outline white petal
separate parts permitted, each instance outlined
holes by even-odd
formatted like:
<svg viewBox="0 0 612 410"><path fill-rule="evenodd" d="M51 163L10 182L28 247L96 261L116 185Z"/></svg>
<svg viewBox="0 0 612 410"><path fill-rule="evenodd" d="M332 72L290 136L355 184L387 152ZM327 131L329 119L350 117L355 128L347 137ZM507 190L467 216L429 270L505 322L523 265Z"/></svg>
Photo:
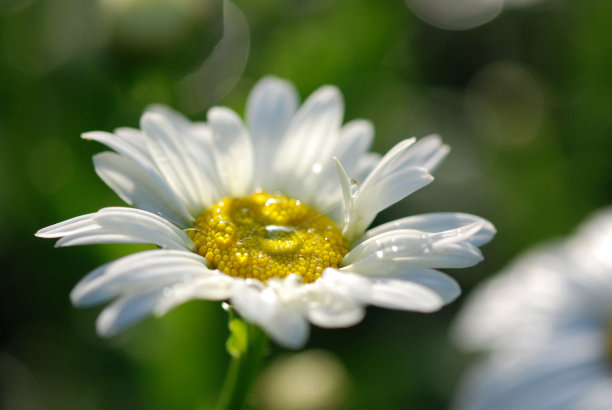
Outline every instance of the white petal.
<svg viewBox="0 0 612 410"><path fill-rule="evenodd" d="M335 160L332 164L336 167L329 167L325 174L322 174L320 180L321 185L318 186L316 194L312 199L312 206L329 216L336 221L341 221L342 204L345 199L342 194L338 194L338 187L346 181L357 190L359 181L364 181L367 176L377 165L380 161L380 155L375 153L366 153L357 161L356 166L351 167L350 164L346 164L350 168L354 168L354 174L349 175L346 170L340 174ZM341 163L344 168L345 163Z"/></svg>
<svg viewBox="0 0 612 410"><path fill-rule="evenodd" d="M202 173L200 167L196 166L192 157L188 152L185 145L178 132L166 118L157 113L146 112L141 119L141 127L148 137L148 146L156 165L168 184L179 197L192 216L198 216L212 204L212 198L217 195L216 189L210 184Z"/></svg>
<svg viewBox="0 0 612 410"><path fill-rule="evenodd" d="M97 329L99 334L106 337L111 336L143 319L152 314L160 316L180 304L192 299L220 300L227 299L231 294L236 279L223 274L217 271L207 271L203 274L198 273L194 276L189 276L188 269L180 276L174 278L182 282L169 283L166 287L159 277L154 278L154 286L137 288L130 286L123 288L128 292L104 310L97 319ZM145 281L150 280L152 275L145 274L139 278L131 278L135 281ZM101 272L92 272L92 281L102 276Z"/></svg>
<svg viewBox="0 0 612 410"><path fill-rule="evenodd" d="M483 259L479 250L468 242L462 241L462 237L449 232L442 232L431 234L415 230L396 230L380 234L358 244L343 259L342 264L350 269L364 266L368 267L381 261L409 262L415 265L426 267L448 268L472 266ZM477 230L479 226L473 226Z"/></svg>
<svg viewBox="0 0 612 410"><path fill-rule="evenodd" d="M93 305L104 302L124 294L131 294L147 292L153 289L160 289L173 284L199 277L210 275L211 271L207 268L205 259L196 254L184 251L166 250L152 250L133 254L99 267L86 276L75 286L70 296L73 304L80 307Z"/></svg>
<svg viewBox="0 0 612 410"><path fill-rule="evenodd" d="M241 280L222 273L218 271L211 271L209 275L198 277L188 281L181 282L167 288L166 296L155 308L154 314L160 316L177 306L190 300L197 299L212 300L217 301L229 299L233 295L235 283Z"/></svg>
<svg viewBox="0 0 612 410"><path fill-rule="evenodd" d="M575 408L580 408L598 410L607 410L612 400L612 382L609 377L603 376L605 377L599 377L587 388L588 392L587 394L576 395L576 399L578 402Z"/></svg>
<svg viewBox="0 0 612 410"><path fill-rule="evenodd" d="M177 130L186 149L194 160L194 165L199 168L201 174L205 176L209 183L208 187L211 191L212 196L218 198L218 191L214 187L221 186L217 172L214 156L214 145L212 139L212 132L207 124L202 122L196 123L192 122L180 113L166 106L160 105L154 105L147 108L147 111L157 113L163 116Z"/></svg>
<svg viewBox="0 0 612 410"><path fill-rule="evenodd" d="M380 162L382 157L380 154L370 152L363 155L359 160L355 169L353 177L355 180L363 182L372 171L377 167Z"/></svg>
<svg viewBox="0 0 612 410"><path fill-rule="evenodd" d="M246 114L247 119L252 135L256 140L269 138L276 139L284 134L292 118L296 111L298 102L298 97L296 89L290 82L274 77L265 77L257 83L251 92L247 103Z"/></svg>
<svg viewBox="0 0 612 410"><path fill-rule="evenodd" d="M431 135L420 139L396 161L396 167L421 167L426 169L430 172L433 172L446 156L450 152L450 148L446 145L442 144L440 137L436 135Z"/></svg>
<svg viewBox="0 0 612 410"><path fill-rule="evenodd" d="M365 230L374 219L377 213L415 191L430 183L433 179L427 169L439 155L439 153L445 151L440 145L439 139L430 137L423 143L414 145L415 138L402 141L392 148L377 164L362 184L357 194L353 196L352 215L348 218L351 222L344 230L345 237L351 241L362 235ZM341 181L346 178L340 174Z"/></svg>
<svg viewBox="0 0 612 410"><path fill-rule="evenodd" d="M248 133L239 117L231 110L221 107L214 107L208 111L208 120L213 132L213 139L215 146L215 154L218 174L226 190L226 194L233 197L240 197L249 194L252 188L253 166L253 151Z"/></svg>
<svg viewBox="0 0 612 410"><path fill-rule="evenodd" d="M325 86L314 92L305 102L295 115L289 126L286 136L280 146L277 157L276 170L280 184L279 188L290 196L301 198L304 193L302 188L305 180L312 172L322 168L325 162L331 160L334 141L338 134L343 116L344 108L342 97L337 88L329 86Z"/></svg>
<svg viewBox="0 0 612 410"><path fill-rule="evenodd" d="M366 185L361 189L358 197L355 202L360 209L355 209L365 220L370 219L368 226L374 218L377 213L404 198L419 189L427 185L433 181L433 177L423 168L409 168L385 176L375 183ZM374 213L371 217L367 215L373 212Z"/></svg>
<svg viewBox="0 0 612 410"><path fill-rule="evenodd" d="M98 131L83 133L81 137L87 140L93 140L104 144L132 162L150 175L154 175L159 176L159 172L154 165L149 154L146 149L146 141L143 135L137 130L131 130L125 129L118 132L117 135L105 132Z"/></svg>
<svg viewBox="0 0 612 410"><path fill-rule="evenodd" d="M440 296L445 304L452 302L461 294L461 290L457 282L451 277L441 272L431 269L408 266L402 264L396 268L396 272L390 277L397 279L417 283L432 290Z"/></svg>
<svg viewBox="0 0 612 410"><path fill-rule="evenodd" d="M114 135L118 136L123 140L127 142L133 147L141 151L143 155L147 158L152 161L152 159L147 147L146 140L146 135L139 129L128 127L120 127L113 130ZM87 134L86 133L81 136L86 138Z"/></svg>
<svg viewBox="0 0 612 410"><path fill-rule="evenodd" d="M127 159L117 154L109 152L104 152L93 156L95 170L101 179L110 187L127 203L147 211L157 214L181 227L191 226L193 218L184 207L171 189L163 181L156 179L154 175L147 173Z"/></svg>
<svg viewBox="0 0 612 410"><path fill-rule="evenodd" d="M151 315L154 308L164 296L163 289L155 289L148 292L134 295L129 295L116 301L102 311L96 322L97 331L100 336L107 337L111 336L140 321Z"/></svg>
<svg viewBox="0 0 612 410"><path fill-rule="evenodd" d="M458 297L461 293L461 289L455 280L451 277L437 270L416 266L410 263L402 263L379 260L366 267L362 265L353 265L339 269L345 276L354 272L362 276L375 278L383 276L388 279L397 279L417 283L430 289L437 293L445 303L449 303Z"/></svg>
<svg viewBox="0 0 612 410"><path fill-rule="evenodd" d="M360 158L367 152L371 145L374 137L374 128L371 122L366 120L354 120L344 125L342 129L340 136L334 148L334 155L341 163L346 164L347 174L353 175L357 164Z"/></svg>
<svg viewBox="0 0 612 410"><path fill-rule="evenodd" d="M44 237L62 237L55 246L68 246L103 243L127 243L154 244L163 248L193 250L194 244L185 233L164 219L152 213L132 208L106 208L92 214L66 221L60 226L43 232Z"/></svg>
<svg viewBox="0 0 612 410"><path fill-rule="evenodd" d="M418 230L431 233L454 230L456 234L461 236L475 246L480 246L490 241L496 232L495 228L489 221L474 215L462 213L431 213L412 216L392 221L367 231L363 237L359 239L360 243L372 237L392 230L403 229L409 229ZM479 223L481 229L467 236L465 228L473 225L475 223Z"/></svg>
<svg viewBox="0 0 612 410"><path fill-rule="evenodd" d="M468 243L459 243L436 246L431 254L414 255L403 257L397 257L392 260L397 262L405 262L424 267L439 268L464 268L473 266L482 261L483 257L479 249Z"/></svg>
<svg viewBox="0 0 612 410"><path fill-rule="evenodd" d="M609 390L612 385L609 376L609 370L602 356L601 346L602 334L576 334L566 333L558 335L542 344L521 352L509 351L493 355L472 373L459 395L459 408L474 409L489 409L501 403L505 404L506 408L534 410L579 409L605 409L609 407L609 402L594 402L585 405L594 388L602 381Z"/></svg>
<svg viewBox="0 0 612 410"><path fill-rule="evenodd" d="M486 348L521 348L549 338L551 330L556 324L551 319L565 306L571 307L572 296L577 290L570 286L565 277L568 271L573 271L574 267L565 259L566 249L560 245L542 247L523 256L509 266L506 272L490 279L481 286L472 294L455 321L454 337L457 345L465 349L474 350Z"/></svg>
<svg viewBox="0 0 612 410"><path fill-rule="evenodd" d="M247 284L237 287L231 299L232 304L245 319L258 325L278 343L292 349L300 349L305 343L309 334L309 326L304 317L299 306L283 303L277 294L270 288L263 289Z"/></svg>
<svg viewBox="0 0 612 410"><path fill-rule="evenodd" d="M372 171L363 183L364 188L369 184L375 183L385 176L398 171L401 167L397 166L398 162L415 142L417 138L412 138L401 141L385 154L377 166Z"/></svg>
<svg viewBox="0 0 612 410"><path fill-rule="evenodd" d="M370 278L371 284L370 289L371 293L367 301L371 304L386 308L426 312L432 312L441 308L446 303L439 293L427 287L415 282L391 277L382 277L380 278Z"/></svg>
<svg viewBox="0 0 612 410"><path fill-rule="evenodd" d="M261 326L280 344L288 348L295 349L299 349L304 346L308 338L310 329L308 323L300 313L288 311L280 313L270 322L262 323Z"/></svg>
<svg viewBox="0 0 612 410"><path fill-rule="evenodd" d="M95 214L91 213L72 218L41 229L34 234L38 237L45 238L57 238L84 230L89 230L95 225L90 217Z"/></svg>
<svg viewBox="0 0 612 410"><path fill-rule="evenodd" d="M368 121L362 120L355 120L350 122L343 127L339 138L335 140L335 145L333 148L334 161L321 160L320 164L321 168L320 173L313 172L313 177L307 182L311 185L304 188L312 191L312 193L307 199L312 206L326 213L333 207L341 203L341 197L338 189L340 185L337 177L336 160L346 167L346 175L355 175L361 159L369 148L372 142L374 131L372 124Z"/></svg>
<svg viewBox="0 0 612 410"><path fill-rule="evenodd" d="M416 276L412 280L401 275L375 278L363 278L367 283L367 285L360 284L360 287L367 287L367 292L361 291L357 294L361 302L388 308L429 312L437 310L445 304L447 299L452 300L452 294L447 282L436 283L435 278L427 282ZM343 272L344 275L350 275L350 272ZM432 289L434 285L438 287L438 290Z"/></svg>
<svg viewBox="0 0 612 410"><path fill-rule="evenodd" d="M189 237L181 230L163 218L155 214L145 211L131 208L115 207L110 207L99 210L93 217L95 222L104 227L118 230L123 229L134 232L140 230L143 232L142 237L149 235L153 235L155 231L184 247L191 244Z"/></svg>
<svg viewBox="0 0 612 410"><path fill-rule="evenodd" d="M381 160L362 184L360 194L356 201L361 203L356 207L356 211L367 216L374 208L378 212L431 182L433 180L426 167L429 163L429 145L439 145L439 138L437 144L430 138L414 145L415 139L413 138L397 143ZM375 199L382 193L383 197L379 200ZM373 216L368 216L366 220L372 217L368 224L373 220ZM357 209L362 207L362 211Z"/></svg>
<svg viewBox="0 0 612 410"><path fill-rule="evenodd" d="M356 195L352 195L352 208L353 216L349 218L350 222L349 226L345 226L345 231L349 240L359 237L372 222L378 213L382 210L402 199L433 181L433 177L423 168L408 168L389 174L383 176L374 182L367 183L367 181L372 181L369 176L364 184L359 190Z"/></svg>
<svg viewBox="0 0 612 410"><path fill-rule="evenodd" d="M263 188L268 190L279 188L270 185L274 177L269 173L273 170L270 165L274 163L276 152L292 118L296 111L299 99L294 86L288 82L275 77L266 77L257 83L251 92L247 103L246 116L252 139L255 165L254 170L254 179L256 187Z"/></svg>
<svg viewBox="0 0 612 410"><path fill-rule="evenodd" d="M317 303L312 302L308 309L308 318L310 322L318 326L326 328L333 328L350 327L362 321L365 314L365 309L361 304L348 297L343 297L335 296L333 300L317 302Z"/></svg>
<svg viewBox="0 0 612 410"><path fill-rule="evenodd" d="M337 269L327 268L317 282L324 282L324 285L328 287L335 288L342 292L352 296L359 300L366 298L370 291L370 281L360 273L355 273L341 269Z"/></svg>
<svg viewBox="0 0 612 410"><path fill-rule="evenodd" d="M167 106L159 104L154 104L147 107L146 112L154 113L163 117L166 121L170 123L172 127L179 131L182 136L186 134L191 134L193 126L192 122L188 119L182 114Z"/></svg>
<svg viewBox="0 0 612 410"><path fill-rule="evenodd" d="M394 275L396 278L417 283L426 287L436 292L442 299L445 304L449 303L456 299L461 294L461 290L457 282L451 277L441 272L431 269L410 267L399 272Z"/></svg>
<svg viewBox="0 0 612 410"><path fill-rule="evenodd" d="M155 244L154 241L145 238L141 238L131 234L118 233L101 227L97 227L89 231L83 231L63 237L56 242L56 247L60 247L77 246L95 244L117 244L121 243L128 244ZM166 244L162 247L173 249L185 249L185 247L179 247L173 244L175 246L168 246L167 240L161 240Z"/></svg>
<svg viewBox="0 0 612 410"><path fill-rule="evenodd" d="M260 324L279 344L291 349L299 349L304 346L308 338L310 329L309 325L302 315L294 312L284 312L276 316L273 321Z"/></svg>
<svg viewBox="0 0 612 410"><path fill-rule="evenodd" d="M348 176L342 164L338 160L337 158L333 158L335 163L338 176L341 185L343 201L342 203L343 207L342 211L343 227L343 234L347 234L348 230L351 226L356 215L353 209L353 199L357 192L357 187L356 182L351 180Z"/></svg>
<svg viewBox="0 0 612 410"><path fill-rule="evenodd" d="M365 310L358 296L368 293L367 289L358 289L359 284L348 274L328 269L319 280L304 287L304 295L308 302L308 317L311 322L316 325L329 328L342 327L346 327L354 325L362 320L365 314ZM364 280L360 285L363 286Z"/></svg>
<svg viewBox="0 0 612 410"><path fill-rule="evenodd" d="M164 248L194 250L194 245L190 238L181 230L163 218L155 214L137 209L125 208L104 208L94 215L93 220L104 228L114 232L124 233L143 243L152 243Z"/></svg>

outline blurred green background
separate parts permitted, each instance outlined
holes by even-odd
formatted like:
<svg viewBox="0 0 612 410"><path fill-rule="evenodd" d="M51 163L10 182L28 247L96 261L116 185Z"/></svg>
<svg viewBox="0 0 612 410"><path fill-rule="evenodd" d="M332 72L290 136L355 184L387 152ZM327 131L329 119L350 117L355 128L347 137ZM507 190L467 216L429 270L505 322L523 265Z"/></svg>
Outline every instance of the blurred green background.
<svg viewBox="0 0 612 410"><path fill-rule="evenodd" d="M204 409L213 404L229 361L223 347L227 334L226 317L218 303L198 301L182 305L162 319L150 319L107 341L95 336L94 324L99 308L78 310L70 306L68 293L77 281L94 267L143 247L107 245L54 249L52 241L33 238L37 229L65 219L122 203L95 175L90 157L104 147L78 138L81 132L137 125L142 110L151 103L165 103L199 121L211 105L224 104L242 114L249 89L262 75L274 74L294 81L303 98L322 84L337 84L346 98L346 119L368 118L376 125L375 151L383 153L402 138L440 133L453 150L436 175L436 182L380 214L376 223L411 214L435 211L464 211L487 217L499 228L497 238L483 249L486 260L474 268L450 272L468 293L478 282L497 271L520 251L541 240L568 233L587 213L612 201L612 3L604 0L560 1L467 1L459 11L447 0L436 0L436 8L421 0L274 0L265 2L205 0L3 0L0 4L0 247L1 262L0 403L4 409ZM334 398L320 408L348 409L445 409L449 404L455 387L469 358L456 351L448 340L448 329L464 297L437 313L428 315L370 308L364 322L348 329L328 330L314 328L307 349L334 369ZM273 380L288 352L273 345L265 378L257 387L257 407L274 409L274 395L294 386L308 386L318 377L304 368L282 379L289 387ZM468 9L484 3L488 9Z"/></svg>

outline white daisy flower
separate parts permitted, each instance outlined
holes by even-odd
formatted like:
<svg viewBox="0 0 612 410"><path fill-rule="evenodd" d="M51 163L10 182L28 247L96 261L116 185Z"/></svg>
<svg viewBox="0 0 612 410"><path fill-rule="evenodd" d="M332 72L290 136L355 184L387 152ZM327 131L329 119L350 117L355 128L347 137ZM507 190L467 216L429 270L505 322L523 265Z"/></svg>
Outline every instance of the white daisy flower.
<svg viewBox="0 0 612 410"><path fill-rule="evenodd" d="M433 268L456 268L474 265L482 259L478 246L488 242L496 232L490 223L476 216L458 213L438 213L408 217L366 231L377 213L433 181L430 173L449 151L437 136L402 141L383 157L368 152L374 132L370 121L356 120L342 125L344 103L338 88L326 85L313 93L300 108L295 87L283 80L269 77L260 81L249 96L245 124L235 112L218 106L208 110L207 123L194 123L163 106L150 109L141 117L141 130L120 127L114 133L88 132L82 137L105 144L114 151L94 155L95 172L125 201L136 208L106 208L39 230L38 237L58 238L57 247L101 243L153 243L160 249L137 253L97 268L78 283L70 295L73 303L79 307L112 302L97 318L97 332L107 337L150 315L160 315L190 299L229 300L242 317L264 329L267 334L286 347L299 348L308 339L309 322L322 327L346 327L361 321L367 303L389 308L431 312L456 298L461 291L453 279Z"/></svg>
<svg viewBox="0 0 612 410"><path fill-rule="evenodd" d="M504 409L539 410L546 409L610 409L612 401L612 207L600 212L585 223L574 236L562 241L539 248L521 257L505 271L479 288L458 317L454 335L461 347L471 350L488 350L489 354L469 375L459 391L456 409Z"/></svg>

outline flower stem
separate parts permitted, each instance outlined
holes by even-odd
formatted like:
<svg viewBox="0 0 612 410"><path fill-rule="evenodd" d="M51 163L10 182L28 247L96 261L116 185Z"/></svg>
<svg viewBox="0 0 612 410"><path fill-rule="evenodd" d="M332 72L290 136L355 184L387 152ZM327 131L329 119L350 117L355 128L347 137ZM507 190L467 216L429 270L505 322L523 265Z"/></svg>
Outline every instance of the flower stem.
<svg viewBox="0 0 612 410"><path fill-rule="evenodd" d="M236 410L243 409L248 398L253 383L257 375L267 349L268 339L266 335L260 328L234 316L233 311L228 307L230 335L226 344L226 348L232 357L226 377L219 398L217 410Z"/></svg>

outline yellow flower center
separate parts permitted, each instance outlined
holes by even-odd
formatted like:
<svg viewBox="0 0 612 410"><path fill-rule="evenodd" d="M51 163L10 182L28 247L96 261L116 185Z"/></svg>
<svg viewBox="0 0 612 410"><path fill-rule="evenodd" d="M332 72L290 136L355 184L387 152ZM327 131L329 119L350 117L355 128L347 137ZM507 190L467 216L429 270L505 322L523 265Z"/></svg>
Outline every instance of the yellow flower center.
<svg viewBox="0 0 612 410"><path fill-rule="evenodd" d="M255 278L264 282L270 277L282 278L290 274L299 274L306 283L316 281L327 267L337 268L341 260L348 251L348 244L343 238L340 230L331 219L297 200L280 195L272 195L258 190L253 195L242 198L225 198L214 205L195 221L195 229L189 231L189 235L194 242L199 254L206 258L212 266L231 276L246 278Z"/></svg>

